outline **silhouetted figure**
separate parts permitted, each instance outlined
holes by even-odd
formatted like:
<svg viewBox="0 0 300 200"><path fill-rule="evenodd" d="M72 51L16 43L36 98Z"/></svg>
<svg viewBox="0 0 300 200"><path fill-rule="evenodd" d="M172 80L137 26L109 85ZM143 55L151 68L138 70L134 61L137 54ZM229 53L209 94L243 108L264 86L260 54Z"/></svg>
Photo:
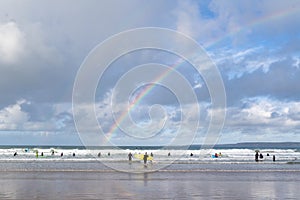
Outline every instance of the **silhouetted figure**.
<svg viewBox="0 0 300 200"><path fill-rule="evenodd" d="M191 153L190 155L192 158L193 154L193 153Z"/></svg>
<svg viewBox="0 0 300 200"><path fill-rule="evenodd" d="M262 153L260 153L259 158L262 159L263 159L263 157Z"/></svg>
<svg viewBox="0 0 300 200"><path fill-rule="evenodd" d="M43 152L41 152L41 156L44 156Z"/></svg>
<svg viewBox="0 0 300 200"><path fill-rule="evenodd" d="M170 152L169 151L168 156L171 156Z"/></svg>
<svg viewBox="0 0 300 200"><path fill-rule="evenodd" d="M98 155L98 157L101 157L101 152L99 152Z"/></svg>
<svg viewBox="0 0 300 200"><path fill-rule="evenodd" d="M131 152L128 154L128 157L129 161L132 161L133 156Z"/></svg>
<svg viewBox="0 0 300 200"><path fill-rule="evenodd" d="M63 151L60 156L62 157L63 155Z"/></svg>
<svg viewBox="0 0 300 200"><path fill-rule="evenodd" d="M275 155L273 155L273 162L275 162Z"/></svg>
<svg viewBox="0 0 300 200"><path fill-rule="evenodd" d="M108 152L108 156L110 156L110 152Z"/></svg>
<svg viewBox="0 0 300 200"><path fill-rule="evenodd" d="M269 156L269 153L267 153L267 156Z"/></svg>
<svg viewBox="0 0 300 200"><path fill-rule="evenodd" d="M259 157L258 151L257 153L256 151L255 158L256 163L257 162Z"/></svg>
<svg viewBox="0 0 300 200"><path fill-rule="evenodd" d="M143 161L144 159L144 164L148 163L147 162L148 157L147 152L144 154Z"/></svg>
<svg viewBox="0 0 300 200"><path fill-rule="evenodd" d="M215 154L215 158L218 158L218 154L216 152Z"/></svg>
<svg viewBox="0 0 300 200"><path fill-rule="evenodd" d="M75 153L73 153L73 157L75 157Z"/></svg>
<svg viewBox="0 0 300 200"><path fill-rule="evenodd" d="M15 151L14 156L17 156L17 152L16 153Z"/></svg>
<svg viewBox="0 0 300 200"><path fill-rule="evenodd" d="M153 153L151 151L150 156L153 157Z"/></svg>

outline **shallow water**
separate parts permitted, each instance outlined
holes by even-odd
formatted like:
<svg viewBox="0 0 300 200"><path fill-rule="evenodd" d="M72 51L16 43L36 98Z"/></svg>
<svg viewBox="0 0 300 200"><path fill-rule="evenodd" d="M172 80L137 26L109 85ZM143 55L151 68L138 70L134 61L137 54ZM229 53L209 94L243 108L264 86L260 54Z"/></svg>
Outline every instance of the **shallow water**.
<svg viewBox="0 0 300 200"><path fill-rule="evenodd" d="M99 199L288 199L297 199L300 194L298 187L300 179L300 172L201 172L162 172L135 174L130 173L110 172L76 172L0 172L0 182L1 186L0 193L0 199Z"/></svg>

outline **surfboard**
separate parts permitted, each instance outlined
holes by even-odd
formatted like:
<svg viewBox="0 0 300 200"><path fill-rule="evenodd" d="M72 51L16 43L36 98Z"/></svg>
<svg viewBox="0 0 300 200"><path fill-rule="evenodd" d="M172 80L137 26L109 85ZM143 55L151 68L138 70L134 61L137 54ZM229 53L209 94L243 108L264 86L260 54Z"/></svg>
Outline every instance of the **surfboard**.
<svg viewBox="0 0 300 200"><path fill-rule="evenodd" d="M138 159L143 160L144 156L144 154L134 154L134 157ZM153 159L153 157L152 156L148 156L147 160L150 161L154 160Z"/></svg>

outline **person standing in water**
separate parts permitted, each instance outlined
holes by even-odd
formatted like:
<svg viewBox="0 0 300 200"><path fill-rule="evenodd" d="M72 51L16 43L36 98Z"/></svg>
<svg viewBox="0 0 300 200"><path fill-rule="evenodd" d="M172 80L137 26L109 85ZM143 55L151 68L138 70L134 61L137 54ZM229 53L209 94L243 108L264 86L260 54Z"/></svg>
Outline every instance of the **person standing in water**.
<svg viewBox="0 0 300 200"><path fill-rule="evenodd" d="M133 156L131 152L128 154L128 157L129 161L132 161L132 158Z"/></svg>
<svg viewBox="0 0 300 200"><path fill-rule="evenodd" d="M255 157L255 161L258 162L258 158L259 156L258 152L256 152Z"/></svg>
<svg viewBox="0 0 300 200"><path fill-rule="evenodd" d="M147 164L147 160L148 158L147 151L144 155L143 160L144 160L144 164Z"/></svg>

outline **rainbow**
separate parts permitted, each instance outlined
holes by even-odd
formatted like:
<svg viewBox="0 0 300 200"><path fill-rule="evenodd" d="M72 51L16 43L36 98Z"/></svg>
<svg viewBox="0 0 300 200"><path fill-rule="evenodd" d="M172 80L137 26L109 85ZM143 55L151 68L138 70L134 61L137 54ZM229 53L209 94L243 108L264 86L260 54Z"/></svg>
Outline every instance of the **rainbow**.
<svg viewBox="0 0 300 200"><path fill-rule="evenodd" d="M128 109L123 111L120 116L116 119L115 123L111 126L106 136L106 137L108 141L111 139L112 135L116 130L117 129L119 124L121 124L124 119L127 115L130 110L132 109L142 101L144 97L152 91L156 85L157 82L159 82L169 75L171 71L180 66L185 61L181 58L179 58L169 69L164 71L164 72L155 78L152 83L148 84L147 85L134 99L135 100L131 101L128 107Z"/></svg>
<svg viewBox="0 0 300 200"><path fill-rule="evenodd" d="M121 124L130 110L140 103L142 99L144 99L146 95L150 93L152 91L156 84L155 83L159 82L169 75L171 71L177 68L183 63L186 61L181 58L179 58L169 69L165 71L157 77L154 79L152 83L147 85L135 98L129 105L127 110L123 111L120 116L116 119L114 123L110 128L106 135L106 138L108 142L110 141L113 135L113 134L117 129L119 124ZM278 19L283 18L298 12L300 10L297 6L293 6L295 7L277 12L271 13L271 14L261 18L258 18L252 21L246 25L242 28L237 28L225 35L209 42L208 44L204 44L206 48L210 48L241 32L245 29L249 27L252 27L264 24L264 23Z"/></svg>

